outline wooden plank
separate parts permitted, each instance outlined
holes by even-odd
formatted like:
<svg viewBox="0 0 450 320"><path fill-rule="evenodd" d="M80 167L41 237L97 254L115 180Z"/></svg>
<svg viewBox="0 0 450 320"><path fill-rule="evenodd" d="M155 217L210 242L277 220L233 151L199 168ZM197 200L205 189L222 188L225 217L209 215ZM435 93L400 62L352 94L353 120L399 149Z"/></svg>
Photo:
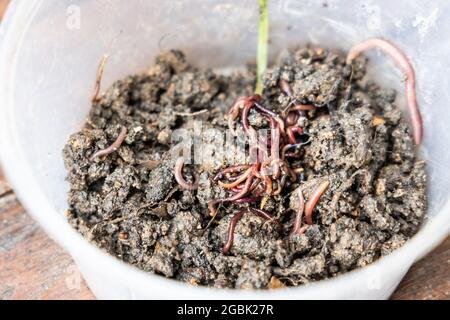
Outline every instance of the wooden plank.
<svg viewBox="0 0 450 320"><path fill-rule="evenodd" d="M25 212L13 193L11 192L0 196L0 300L11 299L95 299L86 285L82 277L70 256L48 237L32 219ZM0 180L0 187L4 181Z"/></svg>
<svg viewBox="0 0 450 320"><path fill-rule="evenodd" d="M412 299L419 300L450 300L450 236L443 243L432 252L412 267L403 280L391 298L397 300L408 300Z"/></svg>

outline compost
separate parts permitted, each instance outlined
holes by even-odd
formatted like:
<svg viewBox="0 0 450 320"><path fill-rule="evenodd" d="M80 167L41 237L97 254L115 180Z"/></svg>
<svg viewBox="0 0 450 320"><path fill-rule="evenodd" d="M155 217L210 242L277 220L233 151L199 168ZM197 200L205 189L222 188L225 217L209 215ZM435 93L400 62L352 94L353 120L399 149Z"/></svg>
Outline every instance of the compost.
<svg viewBox="0 0 450 320"><path fill-rule="evenodd" d="M252 65L231 70L198 69L187 62L183 52L174 50L159 55L152 66L142 73L117 81L103 93L95 92L89 115L82 129L71 136L62 152L70 185L67 214L69 223L92 243L122 260L144 270L192 284L226 288L272 289L298 285L335 276L353 269L363 267L400 247L417 232L425 217L427 207L425 162L419 159L410 126L395 102L396 91L378 85L365 77L368 60L361 55L349 64L342 53L308 47L282 53L263 78L263 94L255 95L255 69Z"/></svg>

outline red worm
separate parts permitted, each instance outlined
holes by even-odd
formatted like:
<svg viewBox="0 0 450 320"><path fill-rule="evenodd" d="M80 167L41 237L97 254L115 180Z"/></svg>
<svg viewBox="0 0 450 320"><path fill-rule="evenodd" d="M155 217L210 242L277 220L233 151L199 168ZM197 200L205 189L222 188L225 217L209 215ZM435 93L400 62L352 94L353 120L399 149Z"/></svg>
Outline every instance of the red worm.
<svg viewBox="0 0 450 320"><path fill-rule="evenodd" d="M234 233L237 222L241 219L244 214L245 213L250 211L246 209L241 211L240 211L233 216L229 223L228 228L227 234L228 236L227 240L223 248L222 247L222 252L225 256L228 253L233 244L234 240Z"/></svg>
<svg viewBox="0 0 450 320"><path fill-rule="evenodd" d="M197 175L194 183L188 183L183 177L182 172L184 164L184 159L183 157L179 157L176 162L175 166L174 175L176 180L181 187L187 190L195 190L198 188L199 176Z"/></svg>
<svg viewBox="0 0 450 320"><path fill-rule="evenodd" d="M258 101L255 101L253 106L255 107L262 113L267 117L274 120L279 124L280 130L280 131L284 133L285 129L284 128L284 121L280 118L278 114L267 108L258 103Z"/></svg>
<svg viewBox="0 0 450 320"><path fill-rule="evenodd" d="M244 107L242 113L242 125L244 130L247 135L251 136L250 130L251 127L249 123L248 118L250 111L253 106L254 105L252 101L247 101L244 105Z"/></svg>
<svg viewBox="0 0 450 320"><path fill-rule="evenodd" d="M252 172L252 168L248 168L246 172L239 176L240 177L233 182L231 183L224 183L220 181L219 180L219 185L223 187L223 188L230 189L237 187L240 184L247 179L247 178Z"/></svg>
<svg viewBox="0 0 450 320"><path fill-rule="evenodd" d="M282 166L287 174L289 175L292 182L295 182L297 179L297 175L291 168L285 160L283 161L282 162Z"/></svg>
<svg viewBox="0 0 450 320"><path fill-rule="evenodd" d="M291 88L288 82L282 79L279 82L280 89L290 98L292 99L292 101L286 109L293 110L302 111L306 111L315 110L316 108L315 106L311 105L307 105L299 103L298 103L293 95ZM290 108L288 107L294 103L294 107Z"/></svg>
<svg viewBox="0 0 450 320"><path fill-rule="evenodd" d="M418 107L416 95L416 82L414 68L405 53L403 52L393 44L386 40L378 38L372 38L354 46L350 50L347 56L347 64L351 64L354 59L362 53L373 48L378 48L380 49L392 58L397 65L404 73L406 77L405 86L405 90L410 117L413 131L413 135L416 145L420 145L423 135L423 129L422 118Z"/></svg>
<svg viewBox="0 0 450 320"><path fill-rule="evenodd" d="M271 194L273 190L273 186L272 179L268 176L264 176L264 181L265 187L266 185L265 191L267 194Z"/></svg>
<svg viewBox="0 0 450 320"><path fill-rule="evenodd" d="M236 203L240 203L238 204L246 203L250 203L258 201L259 198L257 197L245 197L240 199L239 199L234 202Z"/></svg>
<svg viewBox="0 0 450 320"><path fill-rule="evenodd" d="M285 160L278 159L277 161L272 161L271 163L272 167L273 165L277 165L281 167L285 170L285 173L289 175L292 181L294 182L297 180L297 176L295 172L293 171Z"/></svg>
<svg viewBox="0 0 450 320"><path fill-rule="evenodd" d="M259 163L255 163L252 167L252 174L258 178L261 179L263 178L261 172L260 174L261 163L257 162Z"/></svg>
<svg viewBox="0 0 450 320"><path fill-rule="evenodd" d="M257 186L259 186L260 181L258 178L254 180L249 190L249 191L253 191ZM245 186L242 184L239 185L231 189L231 191L236 193L242 191L242 188ZM237 201L238 200L234 201L237 202Z"/></svg>
<svg viewBox="0 0 450 320"><path fill-rule="evenodd" d="M297 142L295 137L295 133L302 134L303 134L303 129L300 127L292 126L294 127L288 127L287 130L287 136L288 134L289 142L292 144L296 144Z"/></svg>
<svg viewBox="0 0 450 320"><path fill-rule="evenodd" d="M263 210L255 208L250 208L250 211L259 216L261 216L260 217L272 222L277 225L277 226L280 231L283 229L283 225L269 213Z"/></svg>
<svg viewBox="0 0 450 320"><path fill-rule="evenodd" d="M284 160L286 156L287 157L295 158L299 156L297 152L301 149L300 148L310 142L309 140L307 141L302 143L292 144L288 144L283 147L281 154L281 159ZM294 152L290 153L286 152L291 148L295 148Z"/></svg>
<svg viewBox="0 0 450 320"><path fill-rule="evenodd" d="M210 211L210 215L213 216L216 214L216 204L227 202L232 202L244 197L249 192L251 185L253 181L253 175L249 175L246 182L244 186L240 192L228 198L212 200L208 202L208 207Z"/></svg>
<svg viewBox="0 0 450 320"><path fill-rule="evenodd" d="M289 149L294 148L298 145L295 144L289 144L285 145L282 149L281 155L281 159L284 160L286 158L286 154Z"/></svg>
<svg viewBox="0 0 450 320"><path fill-rule="evenodd" d="M231 114L231 116L236 115L236 117L237 117L239 110L242 106L243 103L248 100L248 97L244 96L237 99L232 105L228 113L229 117Z"/></svg>
<svg viewBox="0 0 450 320"><path fill-rule="evenodd" d="M276 113L269 109L263 106L257 102L254 102L254 107L255 107L261 112L267 116L271 118L272 118L276 119L278 116Z"/></svg>
<svg viewBox="0 0 450 320"><path fill-rule="evenodd" d="M252 95L254 96L245 97L241 97L236 100L233 104L228 113L228 126L232 134L236 136L236 133L234 127L234 122L236 118L237 118L239 114L239 110L246 104L244 103L248 103L252 101L258 101L262 98L258 95Z"/></svg>
<svg viewBox="0 0 450 320"><path fill-rule="evenodd" d="M91 160L97 157L108 155L116 151L122 144L126 137L127 133L127 129L126 127L122 127L120 132L116 140L108 147L102 150L97 151L93 156L92 154Z"/></svg>
<svg viewBox="0 0 450 320"><path fill-rule="evenodd" d="M231 189L231 191L237 193L241 191L242 189L242 185L235 187Z"/></svg>
<svg viewBox="0 0 450 320"><path fill-rule="evenodd" d="M280 181L278 181L278 185L277 189L273 192L274 197L275 196L280 194L286 182L286 180L287 176L285 175L286 176L282 176Z"/></svg>
<svg viewBox="0 0 450 320"><path fill-rule="evenodd" d="M318 108L312 105L308 105L296 103L290 110L303 111L310 111L315 110Z"/></svg>
<svg viewBox="0 0 450 320"><path fill-rule="evenodd" d="M315 207L317 203L322 195L326 190L329 187L330 183L329 181L325 181L316 188L313 192L307 202L305 208L305 217L307 224L312 225L313 223L312 218L312 214Z"/></svg>
<svg viewBox="0 0 450 320"><path fill-rule="evenodd" d="M296 214L293 228L291 234L292 235L299 234L300 228L301 228L302 220L303 215L305 207L305 203L302 190L299 189L299 206L296 212Z"/></svg>
<svg viewBox="0 0 450 320"><path fill-rule="evenodd" d="M298 120L300 115L297 113L289 112L287 117L286 120L286 125L288 126L292 126L296 124Z"/></svg>
<svg viewBox="0 0 450 320"><path fill-rule="evenodd" d="M257 150L259 149L264 152L265 151L264 147L259 145L259 143L257 133L255 129L249 124L249 120L248 119L249 113L254 104L253 101L250 101L245 103L241 118L242 124L244 131L250 138L252 145L250 148L250 152L252 160L253 159L257 159Z"/></svg>
<svg viewBox="0 0 450 320"><path fill-rule="evenodd" d="M250 191L252 191L256 189L260 184L261 180L258 178L256 178L253 182L250 188Z"/></svg>
<svg viewBox="0 0 450 320"><path fill-rule="evenodd" d="M226 168L217 173L213 179L215 182L223 177L223 175L230 173L235 173L249 168L251 166L249 165L236 165L238 166L234 166Z"/></svg>
<svg viewBox="0 0 450 320"><path fill-rule="evenodd" d="M255 196L260 197L261 197L266 190L267 188L264 183L264 181L261 185L261 182L258 186L258 189L254 191Z"/></svg>

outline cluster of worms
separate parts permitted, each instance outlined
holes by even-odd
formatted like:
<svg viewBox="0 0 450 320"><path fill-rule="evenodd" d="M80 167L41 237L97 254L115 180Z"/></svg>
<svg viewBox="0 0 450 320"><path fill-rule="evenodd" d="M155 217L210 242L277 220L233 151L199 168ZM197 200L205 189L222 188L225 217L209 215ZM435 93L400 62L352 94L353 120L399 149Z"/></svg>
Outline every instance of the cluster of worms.
<svg viewBox="0 0 450 320"><path fill-rule="evenodd" d="M301 147L305 142L298 140L304 133L300 119L306 116L306 111L315 110L314 106L299 103L294 97L289 84L285 80L280 80L279 87L291 100L288 106L280 115L267 108L263 105L261 96L256 94L251 96L239 98L232 106L228 114L228 125L231 132L235 133L235 123L239 116L242 128L246 136L250 138L250 153L262 153L262 157L252 156L258 160L252 164L245 164L225 168L215 175L214 179L220 186L231 191L232 195L227 198L211 200L207 205L212 216L217 215L217 206L224 203L254 203L264 199L268 196L275 196L281 193L288 179L296 183L298 173L303 170L299 168L291 168L288 158L298 158ZM414 70L407 56L399 49L387 40L377 38L373 38L352 47L349 52L346 61L349 66L354 59L365 51L377 47L390 56L405 75L405 91L415 145L420 145L423 137L423 128L421 115L417 104L415 78ZM309 225L313 224L312 217L314 208L321 196L330 185L330 181L324 181L313 191L306 204L301 189L299 189L299 202L291 235L304 233ZM245 213L252 213L276 224L282 230L282 224L269 213L260 209L250 207L239 211L232 217L228 227L228 239L222 250L224 254L228 253L233 243L236 224ZM252 108L269 120L270 128L270 138L258 142L257 132L249 123L248 117ZM190 190L197 188L197 183L189 184L182 178L182 160L176 167L176 177L179 184ZM302 225L303 215L307 225ZM266 150L270 144L270 155ZM257 161L262 158L266 160Z"/></svg>
<svg viewBox="0 0 450 320"><path fill-rule="evenodd" d="M260 208L264 208L264 201L267 201L268 197L280 195L289 179L291 183L297 182L298 174L304 169L300 167L292 168L289 160L299 158L302 146L309 141L304 141L305 134L301 119L306 117L306 111L315 110L314 106L301 104L294 98L289 84L281 79L279 83L280 88L291 100L287 108L280 114L276 113L264 106L260 95L254 95L240 98L232 105L228 114L228 122L229 130L235 134L235 124L239 117L244 134L249 138L252 163L228 167L217 173L213 179L222 187L230 191L232 195L227 198L211 200L208 204L211 217L216 215L218 205L225 203L255 203L261 201ZM308 224L312 224L311 216L315 205L328 186L329 182L318 187L310 198L305 207L302 203L297 211L294 227L291 234L297 234L305 232L306 228L301 224L303 212L306 211L306 220ZM277 225L282 231L282 224L269 213L261 209L251 207L236 213L229 222L228 231L228 239L222 250L224 254L228 253L233 243L235 226L244 213L253 213ZM270 127L270 135L265 139L259 138L256 130L250 124L248 117L252 109L267 119Z"/></svg>
<svg viewBox="0 0 450 320"><path fill-rule="evenodd" d="M231 197L211 200L207 205L211 216L216 217L219 204L228 203L233 203L237 204L261 202L261 209L268 197L280 195L288 180L292 183L296 182L302 168L292 168L289 159L299 159L302 147L305 143L304 138L305 134L301 119L306 117L306 111L316 110L315 106L302 104L296 100L288 83L283 80L279 80L279 88L291 99L288 107L279 114L264 106L260 94L239 98L231 107L228 113L228 127L236 135L235 125L239 117L244 134L250 139L250 153L253 164L243 164L225 168L216 174L213 179L218 184L232 193ZM373 38L351 47L346 61L349 66L354 59L365 51L374 48L380 49L391 57L397 65L405 74L405 91L414 141L416 145L420 145L423 137L423 128L421 115L417 103L416 93L415 74L411 63L403 52L387 40L377 38ZM330 185L330 181L323 181L311 194L306 204L301 189L297 189L299 193L299 202L292 230L291 235L304 233L309 225L313 224L312 217L313 211L321 196ZM234 231L237 223L245 213L252 213L275 224L281 232L283 227L280 221L264 210L253 207L237 211L229 223L227 234L228 238L222 250L224 254L228 253L234 241ZM270 128L270 136L263 139L259 138L256 130L250 125L249 116L251 110L255 110L268 120ZM193 183L187 182L183 176L184 161L182 157L175 162L174 175L177 183L184 189L193 191L198 188L198 175ZM109 147L95 152L91 159L113 153L120 147L127 135L127 129L123 126L117 138ZM96 85L92 101L97 103L100 86L100 82L106 58L101 62L98 72ZM302 225L303 215L306 225Z"/></svg>

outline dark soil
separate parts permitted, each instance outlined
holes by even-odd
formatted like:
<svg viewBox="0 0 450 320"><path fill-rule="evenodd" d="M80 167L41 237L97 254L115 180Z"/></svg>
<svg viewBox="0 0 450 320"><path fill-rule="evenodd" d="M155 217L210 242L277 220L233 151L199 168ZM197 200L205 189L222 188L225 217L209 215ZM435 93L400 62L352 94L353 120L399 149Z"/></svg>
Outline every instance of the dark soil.
<svg viewBox="0 0 450 320"><path fill-rule="evenodd" d="M215 220L206 228L210 219L207 204L208 200L226 197L230 193L211 180L215 173L229 165L220 161L186 166L184 175L188 181L193 181L195 173L201 173L199 190L193 191L181 190L174 178L174 162L170 153L172 131L178 128L189 128L195 119L210 128L227 130L226 113L236 98L252 94L255 82L254 67L233 71L230 76L210 70L198 70L187 63L181 51L171 51L160 55L153 66L143 73L116 82L93 105L84 128L70 137L63 153L70 183L68 219L71 225L90 241L111 254L144 270L197 285L237 288L275 288L297 285L335 276L341 273L364 266L400 247L417 232L425 216L427 207L425 163L417 158L409 127L395 103L396 92L363 80L367 60L358 57L352 68L345 64L345 56L320 49L316 50L306 48L283 54L264 77L263 103L276 112L281 112L292 100L278 88L280 78L290 83L294 95L299 101L319 107L316 111L309 111L303 125L310 139L299 159L292 162L303 169L297 182L288 184L279 196L270 197L263 208L282 221L284 230L256 215L245 214L236 226L234 243L228 255L222 254L222 248L227 239L228 224L235 212L249 204L223 204ZM303 234L290 235L298 203L298 187L302 190L306 200L324 178L331 183L314 210L313 223ZM117 137L123 125L129 130L125 140L117 151L105 157L90 158L95 152L109 146ZM250 123L256 127L268 127L267 121L254 111L250 116ZM195 116L185 115L203 110Z"/></svg>

